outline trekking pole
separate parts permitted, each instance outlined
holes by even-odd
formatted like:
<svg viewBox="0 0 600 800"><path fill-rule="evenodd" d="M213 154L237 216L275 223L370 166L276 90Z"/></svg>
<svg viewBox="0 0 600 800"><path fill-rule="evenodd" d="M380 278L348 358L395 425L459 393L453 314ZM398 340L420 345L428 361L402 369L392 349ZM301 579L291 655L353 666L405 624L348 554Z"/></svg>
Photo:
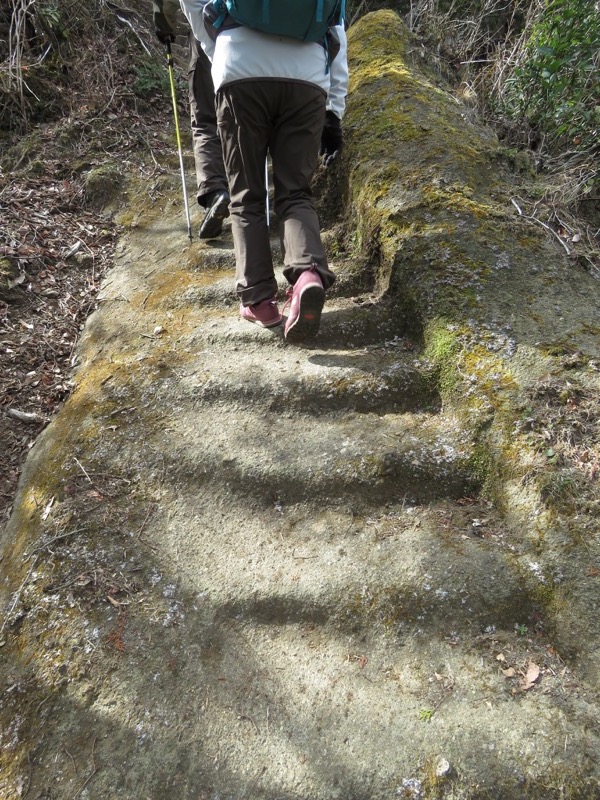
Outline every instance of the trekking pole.
<svg viewBox="0 0 600 800"><path fill-rule="evenodd" d="M185 175L181 142L178 115L176 97L173 58L171 48L171 44L169 40L166 41L167 55L167 62L169 73L170 85L175 125L181 176L184 203L188 232L190 242L193 242L189 208L186 188Z"/></svg>
<svg viewBox="0 0 600 800"><path fill-rule="evenodd" d="M265 161L265 175L266 197L266 216L267 226L270 227L270 219L269 196L269 191L268 168L268 158Z"/></svg>

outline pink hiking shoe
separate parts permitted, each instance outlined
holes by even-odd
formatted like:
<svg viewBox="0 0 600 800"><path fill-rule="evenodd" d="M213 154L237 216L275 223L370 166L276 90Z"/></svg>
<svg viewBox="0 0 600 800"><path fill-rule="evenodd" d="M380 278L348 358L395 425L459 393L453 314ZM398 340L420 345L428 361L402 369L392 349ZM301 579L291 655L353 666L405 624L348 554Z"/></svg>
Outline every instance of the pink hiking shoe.
<svg viewBox="0 0 600 800"><path fill-rule="evenodd" d="M291 341L299 341L316 336L319 329L322 310L325 298L325 292L322 281L316 270L313 268L303 271L293 287L288 290L288 299L285 304L291 303L289 312L284 332L285 337Z"/></svg>
<svg viewBox="0 0 600 800"><path fill-rule="evenodd" d="M244 319L266 328L273 327L279 325L282 320L282 316L279 311L275 298L271 298L254 305L248 306L240 305L240 316Z"/></svg>

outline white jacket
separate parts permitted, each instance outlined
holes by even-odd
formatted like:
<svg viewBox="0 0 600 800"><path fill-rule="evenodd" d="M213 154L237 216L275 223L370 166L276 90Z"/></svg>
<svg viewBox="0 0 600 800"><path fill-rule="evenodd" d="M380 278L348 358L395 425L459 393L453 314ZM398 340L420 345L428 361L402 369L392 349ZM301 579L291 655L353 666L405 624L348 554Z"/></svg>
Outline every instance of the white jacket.
<svg viewBox="0 0 600 800"><path fill-rule="evenodd" d="M221 31L214 42L204 26L202 11L207 0L180 0L181 7L192 29L193 34L200 43L212 62L212 74L215 90L230 83L255 78L277 78L311 83L321 88L327 95L327 109L332 111L341 119L344 115L348 82L347 51L346 33L343 26L336 26L340 41L340 50L328 69L325 50L320 44L299 41L286 37L279 37L264 33L242 26Z"/></svg>

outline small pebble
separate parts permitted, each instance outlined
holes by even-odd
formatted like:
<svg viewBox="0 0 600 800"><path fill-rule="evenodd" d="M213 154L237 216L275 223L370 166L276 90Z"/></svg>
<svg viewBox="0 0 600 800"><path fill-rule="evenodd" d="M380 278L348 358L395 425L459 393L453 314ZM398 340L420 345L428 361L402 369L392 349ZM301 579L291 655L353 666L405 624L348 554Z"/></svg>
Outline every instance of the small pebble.
<svg viewBox="0 0 600 800"><path fill-rule="evenodd" d="M438 778L445 777L450 773L451 769L449 762L445 758L440 758L436 766L436 775Z"/></svg>

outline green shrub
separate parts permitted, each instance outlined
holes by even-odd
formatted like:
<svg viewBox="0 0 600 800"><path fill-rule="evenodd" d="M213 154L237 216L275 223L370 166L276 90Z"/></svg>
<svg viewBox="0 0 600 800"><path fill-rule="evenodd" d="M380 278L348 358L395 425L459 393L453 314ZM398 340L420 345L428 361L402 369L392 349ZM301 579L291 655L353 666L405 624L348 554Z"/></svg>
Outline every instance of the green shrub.
<svg viewBox="0 0 600 800"><path fill-rule="evenodd" d="M594 0L551 0L532 24L528 38L520 54L519 63L504 86L503 99L504 112L517 120L522 117L546 140L546 147L551 150L565 149L586 150L598 146L600 126L600 15L596 9Z"/></svg>
<svg viewBox="0 0 600 800"><path fill-rule="evenodd" d="M135 66L135 80L133 85L133 89L136 95L145 99L149 99L157 95L169 96L170 91L168 73L166 67L161 63L155 61L145 60Z"/></svg>

